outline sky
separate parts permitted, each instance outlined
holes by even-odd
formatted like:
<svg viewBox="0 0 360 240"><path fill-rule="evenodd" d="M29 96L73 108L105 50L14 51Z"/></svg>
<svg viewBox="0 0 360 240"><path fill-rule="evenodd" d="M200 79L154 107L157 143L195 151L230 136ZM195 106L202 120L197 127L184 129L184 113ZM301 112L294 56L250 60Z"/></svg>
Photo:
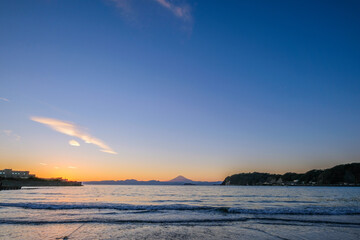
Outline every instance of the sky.
<svg viewBox="0 0 360 240"><path fill-rule="evenodd" d="M198 181L220 181L230 174L253 171L274 173L305 172L314 168L326 168L345 163L360 162L360 1L287 1L143 0L1 0L0 8L0 169L28 170L40 177L62 177L74 180L168 180L180 175Z"/></svg>

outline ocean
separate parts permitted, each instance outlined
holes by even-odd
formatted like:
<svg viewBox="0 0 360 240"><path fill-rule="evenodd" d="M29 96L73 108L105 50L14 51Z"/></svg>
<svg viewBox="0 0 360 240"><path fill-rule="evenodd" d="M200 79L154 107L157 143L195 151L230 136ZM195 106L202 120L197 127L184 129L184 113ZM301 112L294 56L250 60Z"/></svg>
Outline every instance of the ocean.
<svg viewBox="0 0 360 240"><path fill-rule="evenodd" d="M129 186L86 185L82 187L31 187L10 191L0 191L0 239L360 239L360 187L310 187L260 186Z"/></svg>

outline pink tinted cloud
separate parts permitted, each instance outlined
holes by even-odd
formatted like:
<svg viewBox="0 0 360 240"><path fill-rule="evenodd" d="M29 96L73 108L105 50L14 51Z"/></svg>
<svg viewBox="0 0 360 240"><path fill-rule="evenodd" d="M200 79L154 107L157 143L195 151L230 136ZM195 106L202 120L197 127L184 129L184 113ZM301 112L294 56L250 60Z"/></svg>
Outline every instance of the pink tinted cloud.
<svg viewBox="0 0 360 240"><path fill-rule="evenodd" d="M107 145L101 140L97 138L94 137L81 129L80 127L73 123L60 120L56 119L47 118L39 117L30 117L31 120L45 125L56 131L67 135L76 137L83 140L86 143L93 144L99 147L102 152L113 154L117 154L116 152Z"/></svg>

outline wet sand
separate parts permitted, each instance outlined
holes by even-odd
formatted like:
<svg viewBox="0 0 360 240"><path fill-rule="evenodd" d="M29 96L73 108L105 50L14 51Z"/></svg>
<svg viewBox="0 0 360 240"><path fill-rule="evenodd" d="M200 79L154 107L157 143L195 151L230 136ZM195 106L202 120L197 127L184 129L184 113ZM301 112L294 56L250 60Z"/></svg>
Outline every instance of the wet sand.
<svg viewBox="0 0 360 240"><path fill-rule="evenodd" d="M133 224L101 224L97 223L81 224L57 224L35 225L19 225L5 224L0 226L0 239L62 239L66 236L70 239L169 239L261 239L332 239L336 240L341 239L360 239L360 225L326 224L298 223L279 222L275 223L267 221L261 222L237 222L222 224L217 223L215 224L210 223L198 225L194 224Z"/></svg>

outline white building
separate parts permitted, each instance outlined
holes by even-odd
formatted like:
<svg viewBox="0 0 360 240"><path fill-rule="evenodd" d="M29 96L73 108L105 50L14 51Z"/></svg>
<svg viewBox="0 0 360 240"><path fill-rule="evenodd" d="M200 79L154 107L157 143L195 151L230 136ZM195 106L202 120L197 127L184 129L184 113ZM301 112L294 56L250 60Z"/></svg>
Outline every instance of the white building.
<svg viewBox="0 0 360 240"><path fill-rule="evenodd" d="M29 174L29 171L14 171L11 169L3 169L5 170L0 170L0 177L9 178L24 178L35 177L35 175L33 174Z"/></svg>

